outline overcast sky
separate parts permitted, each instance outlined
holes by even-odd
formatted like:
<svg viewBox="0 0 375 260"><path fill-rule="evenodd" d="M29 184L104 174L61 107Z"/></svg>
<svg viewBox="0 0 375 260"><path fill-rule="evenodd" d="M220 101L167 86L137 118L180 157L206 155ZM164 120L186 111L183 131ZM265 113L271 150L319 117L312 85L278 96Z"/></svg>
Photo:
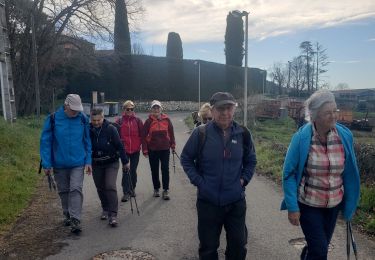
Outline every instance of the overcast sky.
<svg viewBox="0 0 375 260"><path fill-rule="evenodd" d="M286 63L299 54L299 44L303 41L317 41L325 47L331 63L326 74L326 80L333 87L342 82L349 84L350 88L375 88L375 0L250 0L246 1L234 0L143 0L143 5L146 10L143 20L138 23L139 30L134 36L132 41L141 43L146 54L152 54L156 56L165 56L165 49L168 33L173 31L179 33L182 40L184 52L184 59L199 59L221 63L225 63L224 46L224 37L226 26L226 15L233 10L249 11L249 53L248 58L249 66L269 69L275 61Z"/></svg>

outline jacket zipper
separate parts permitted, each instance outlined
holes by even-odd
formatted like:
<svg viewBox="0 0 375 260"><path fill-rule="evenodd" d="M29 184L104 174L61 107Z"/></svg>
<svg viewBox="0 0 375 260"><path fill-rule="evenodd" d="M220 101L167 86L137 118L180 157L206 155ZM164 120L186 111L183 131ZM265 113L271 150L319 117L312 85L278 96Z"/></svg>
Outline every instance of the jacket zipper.
<svg viewBox="0 0 375 260"><path fill-rule="evenodd" d="M221 205L220 195L221 195L223 179L224 172L225 156L225 132L223 129L223 135L221 139L223 144L223 153L222 168L219 188L218 201L218 205Z"/></svg>
<svg viewBox="0 0 375 260"><path fill-rule="evenodd" d="M131 133L130 135L131 131L131 121L129 117L128 126L129 140L129 152L133 150L131 149L132 147L132 139L131 141L132 137L131 139ZM126 151L126 146L125 149Z"/></svg>

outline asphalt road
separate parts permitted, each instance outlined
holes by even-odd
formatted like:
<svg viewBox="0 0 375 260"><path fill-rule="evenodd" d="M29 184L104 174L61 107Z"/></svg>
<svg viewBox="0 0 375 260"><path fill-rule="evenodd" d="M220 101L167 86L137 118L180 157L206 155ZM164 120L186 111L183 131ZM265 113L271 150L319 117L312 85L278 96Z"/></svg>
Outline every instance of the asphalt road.
<svg viewBox="0 0 375 260"><path fill-rule="evenodd" d="M107 222L99 219L101 210L94 183L91 176L86 176L84 183L83 231L79 237L71 236L60 242L68 244L59 254L48 257L48 259L89 259L100 253L122 249L130 249L146 252L161 260L190 259L198 259L197 254L198 243L196 225L197 225L195 204L196 196L196 189L191 185L176 158L176 170L174 174L171 157L170 176L170 201L164 201L160 198L152 198L153 188L148 160L141 156L138 172L138 181L136 191L140 216L131 213L129 202L124 203L120 202L118 215L119 225L116 229L108 226ZM303 236L299 228L291 226L287 221L286 212L279 211L282 194L279 186L266 178L256 174L247 188L246 192L248 208L247 213L247 224L249 232L248 254L246 259L258 259L262 260L275 259L287 260L292 259L299 259L300 247L291 245L290 240L302 238ZM332 249L329 255L329 259L346 259L346 236L344 224L340 222L337 227L332 242ZM183 120L189 113L174 113L169 115L174 125L177 145L176 149L179 155L189 135ZM355 235L359 249L360 259L375 259L375 242L356 232ZM225 232L223 231L220 249L220 259L224 259L225 241ZM121 182L121 173L118 174L118 189L119 197L122 193ZM146 114L140 114L140 118L145 118Z"/></svg>

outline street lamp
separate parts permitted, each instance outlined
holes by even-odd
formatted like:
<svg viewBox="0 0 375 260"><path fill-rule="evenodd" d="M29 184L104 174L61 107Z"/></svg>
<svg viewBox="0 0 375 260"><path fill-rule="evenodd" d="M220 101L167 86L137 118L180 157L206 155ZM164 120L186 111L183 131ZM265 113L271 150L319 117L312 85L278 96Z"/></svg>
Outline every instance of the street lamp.
<svg viewBox="0 0 375 260"><path fill-rule="evenodd" d="M201 82L200 75L201 69L200 60L197 60L193 63L196 65L198 65L198 106L199 104L198 110L200 110L200 106L201 94Z"/></svg>
<svg viewBox="0 0 375 260"><path fill-rule="evenodd" d="M263 76L262 78L263 84L262 83L263 89L263 97L265 92L265 91L264 87L265 88L266 83L267 71L266 70L262 70L261 72Z"/></svg>
<svg viewBox="0 0 375 260"><path fill-rule="evenodd" d="M247 126L247 81L247 77L248 49L248 18L249 12L236 10L231 12L233 16L237 17L241 17L245 16L245 59L244 78L244 123L243 121L244 126Z"/></svg>

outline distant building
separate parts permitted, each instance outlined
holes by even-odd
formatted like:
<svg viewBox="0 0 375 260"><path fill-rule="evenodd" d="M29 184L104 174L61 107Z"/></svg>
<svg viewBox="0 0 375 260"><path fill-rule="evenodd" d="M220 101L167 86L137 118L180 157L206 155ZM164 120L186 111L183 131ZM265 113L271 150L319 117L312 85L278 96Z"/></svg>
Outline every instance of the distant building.
<svg viewBox="0 0 375 260"><path fill-rule="evenodd" d="M367 109L374 111L375 109L375 88L371 88L369 89L349 89L333 91L334 94L336 99L337 104L341 107L343 107L353 109L357 108L359 104Z"/></svg>

